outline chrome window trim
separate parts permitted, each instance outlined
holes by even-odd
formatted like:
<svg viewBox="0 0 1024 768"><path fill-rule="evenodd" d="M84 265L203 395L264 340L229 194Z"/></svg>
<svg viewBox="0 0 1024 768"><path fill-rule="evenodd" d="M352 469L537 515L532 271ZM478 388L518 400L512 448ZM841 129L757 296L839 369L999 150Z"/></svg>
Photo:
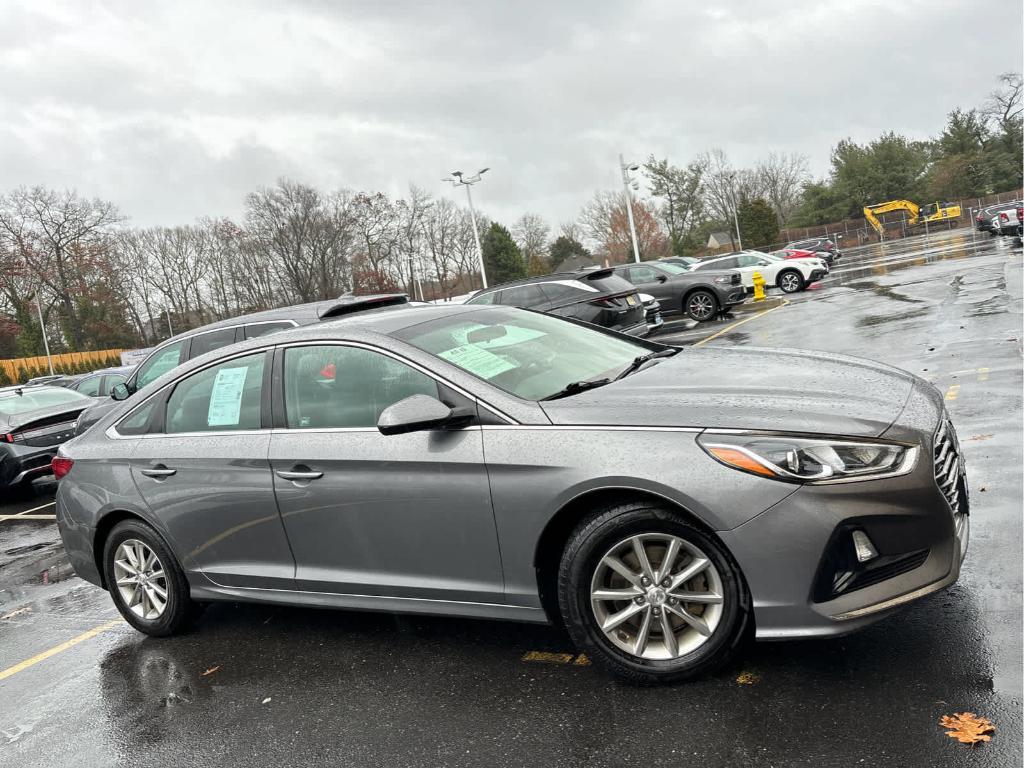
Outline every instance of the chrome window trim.
<svg viewBox="0 0 1024 768"><path fill-rule="evenodd" d="M700 433L704 428L690 427L656 426L595 425L555 425L533 424L510 424L508 425L482 425L481 429L488 431L517 430L571 431L622 431L631 432L642 431L665 432Z"/></svg>
<svg viewBox="0 0 1024 768"><path fill-rule="evenodd" d="M105 435L110 439L119 440L138 439L150 436L146 434L142 435L122 435L116 431L116 427L169 387L173 388L183 380L211 368L234 359L262 353L274 348L279 345L273 343L269 343L259 347L234 352L227 356L219 358L191 371L187 375L176 378L152 393L129 410L105 431ZM158 437L217 434L221 435L237 432L247 434L271 431L269 427L256 430L227 430L191 433L156 433L152 436Z"/></svg>

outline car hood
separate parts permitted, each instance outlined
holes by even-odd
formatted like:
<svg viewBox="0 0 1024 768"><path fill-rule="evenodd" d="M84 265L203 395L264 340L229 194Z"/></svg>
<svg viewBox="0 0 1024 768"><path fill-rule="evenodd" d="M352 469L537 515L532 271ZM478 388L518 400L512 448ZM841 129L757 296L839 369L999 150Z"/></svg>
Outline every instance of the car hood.
<svg viewBox="0 0 1024 768"><path fill-rule="evenodd" d="M555 425L667 426L797 432L873 437L881 435L902 412L917 378L897 368L862 359L826 353L770 349L690 348L614 383L541 405Z"/></svg>

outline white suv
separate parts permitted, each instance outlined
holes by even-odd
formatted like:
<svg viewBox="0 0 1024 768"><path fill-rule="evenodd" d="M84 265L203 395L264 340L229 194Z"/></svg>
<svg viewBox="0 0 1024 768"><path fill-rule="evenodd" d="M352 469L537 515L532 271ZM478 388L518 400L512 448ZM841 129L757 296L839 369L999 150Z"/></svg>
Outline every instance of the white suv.
<svg viewBox="0 0 1024 768"><path fill-rule="evenodd" d="M691 267L691 271L733 269L740 272L743 285L749 290L753 290L753 275L759 272L766 282L766 286L776 286L786 293L792 293L804 290L812 283L824 277L828 272L828 267L821 259L813 258L782 259L759 251L746 250L742 252L702 260Z"/></svg>

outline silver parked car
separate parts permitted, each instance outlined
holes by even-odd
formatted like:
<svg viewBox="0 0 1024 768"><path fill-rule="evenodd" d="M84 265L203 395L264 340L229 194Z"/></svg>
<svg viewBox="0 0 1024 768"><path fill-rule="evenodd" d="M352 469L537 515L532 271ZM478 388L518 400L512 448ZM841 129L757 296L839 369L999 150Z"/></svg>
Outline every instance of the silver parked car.
<svg viewBox="0 0 1024 768"><path fill-rule="evenodd" d="M60 451L56 518L77 574L107 589L124 618L141 632L163 636L183 630L205 601L234 600L561 623L594 661L627 679L645 682L678 680L708 671L729 657L751 624L760 638L820 637L849 633L957 580L968 537L968 501L963 459L940 395L932 385L896 368L832 354L668 347L568 320L511 307L439 306L398 308L276 333L204 355L161 376Z"/></svg>

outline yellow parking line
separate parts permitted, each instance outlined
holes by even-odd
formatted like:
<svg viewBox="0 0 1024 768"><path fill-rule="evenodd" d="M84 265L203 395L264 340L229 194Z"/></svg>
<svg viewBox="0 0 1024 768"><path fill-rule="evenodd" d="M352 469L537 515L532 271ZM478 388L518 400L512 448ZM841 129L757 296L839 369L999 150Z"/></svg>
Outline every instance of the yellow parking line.
<svg viewBox="0 0 1024 768"><path fill-rule="evenodd" d="M984 367L977 369L978 373L978 381L981 382L988 380L989 368Z"/></svg>
<svg viewBox="0 0 1024 768"><path fill-rule="evenodd" d="M768 313L782 308L790 303L788 300L784 299L780 305L764 310L744 319L735 322L727 326L721 330L693 344L694 347L702 345L724 334L741 325L763 316Z"/></svg>
<svg viewBox="0 0 1024 768"><path fill-rule="evenodd" d="M56 505L54 500L50 502L37 507L25 510L21 513L17 513L13 516L21 516L32 513L37 512L50 506Z"/></svg>
<svg viewBox="0 0 1024 768"><path fill-rule="evenodd" d="M949 387L945 394L945 401L951 401L956 400L960 389L960 385L956 384Z"/></svg>
<svg viewBox="0 0 1024 768"><path fill-rule="evenodd" d="M0 672L0 681L12 676L36 664L73 647L78 644L90 639L124 622L119 618L93 628L61 644L40 653Z"/></svg>

